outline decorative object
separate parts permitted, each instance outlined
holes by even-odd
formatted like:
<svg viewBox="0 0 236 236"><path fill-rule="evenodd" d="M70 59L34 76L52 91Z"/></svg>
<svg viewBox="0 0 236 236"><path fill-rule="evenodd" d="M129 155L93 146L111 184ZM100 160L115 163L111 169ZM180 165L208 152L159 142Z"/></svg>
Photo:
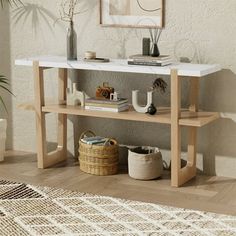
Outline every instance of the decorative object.
<svg viewBox="0 0 236 236"><path fill-rule="evenodd" d="M158 78L153 82L152 89L154 91L158 91L162 93L165 93L167 88L167 84L162 78Z"/></svg>
<svg viewBox="0 0 236 236"><path fill-rule="evenodd" d="M155 29L149 29L150 34L151 38L152 45L151 50L151 56L154 57L158 57L160 56L160 52L158 47L158 43L162 32L162 30L157 28Z"/></svg>
<svg viewBox="0 0 236 236"><path fill-rule="evenodd" d="M108 82L104 82L103 85L104 86L99 86L96 90L96 96L97 98L101 98L110 99L110 94L114 93L114 88L109 86L109 83Z"/></svg>
<svg viewBox="0 0 236 236"><path fill-rule="evenodd" d="M85 53L85 59L96 59L96 52L88 51L86 52Z"/></svg>
<svg viewBox="0 0 236 236"><path fill-rule="evenodd" d="M151 106L153 98L153 91L151 91L147 92L147 105L145 106L140 106L138 103L138 96L139 90L134 90L136 91L132 91L132 104L135 110L140 113L147 113L149 107Z"/></svg>
<svg viewBox="0 0 236 236"><path fill-rule="evenodd" d="M114 101L118 101L120 98L120 93L115 91L115 92L110 94L110 100Z"/></svg>
<svg viewBox="0 0 236 236"><path fill-rule="evenodd" d="M143 56L149 56L150 54L150 42L151 42L150 38L143 38L142 53Z"/></svg>
<svg viewBox="0 0 236 236"><path fill-rule="evenodd" d="M156 91L160 91L161 93L165 93L167 87L167 83L161 78L157 78L153 83L152 88L151 86L151 91L147 92L147 105L145 106L140 106L138 103L138 96L139 90L132 91L132 104L135 110L140 113L147 113L153 115L157 112L156 108L153 103L153 92Z"/></svg>
<svg viewBox="0 0 236 236"><path fill-rule="evenodd" d="M156 106L155 108L154 104L151 104L148 108L147 113L151 115L155 115L157 111Z"/></svg>
<svg viewBox="0 0 236 236"><path fill-rule="evenodd" d="M200 62L199 54L200 54L197 46L195 42L189 39L185 38L180 40L175 43L174 52L174 56L177 61L183 63L195 63L195 62L199 64Z"/></svg>
<svg viewBox="0 0 236 236"><path fill-rule="evenodd" d="M63 21L71 23L70 24L68 29L67 38L67 59L70 60L77 60L77 35L74 29L74 17L79 14L82 13L76 8L78 8L79 2L78 0L62 0L60 12L60 17L59 19Z"/></svg>
<svg viewBox="0 0 236 236"><path fill-rule="evenodd" d="M158 148L148 147L140 147L133 149L129 150L128 158L128 162L129 176L135 179L142 180L150 180L158 178L162 175L163 169L163 162L161 153Z"/></svg>
<svg viewBox="0 0 236 236"><path fill-rule="evenodd" d="M223 215L207 212L198 211L157 204L128 200L106 196L96 195L63 189L35 186L31 185L0 180L0 188L1 192L0 197L0 217L1 221L0 236L19 235L79 235L83 234L88 236L97 235L161 235L166 236L170 235L201 236L216 235L220 236L227 235L235 236L235 226L236 216Z"/></svg>
<svg viewBox="0 0 236 236"><path fill-rule="evenodd" d="M153 83L151 90L154 92L155 91L161 91L159 92L164 93L166 92L167 84L162 78L157 78ZM151 115L155 115L157 111L157 110L153 103L148 107L148 108L146 113Z"/></svg>
<svg viewBox="0 0 236 236"><path fill-rule="evenodd" d="M110 62L110 59L106 58L101 58L87 59L85 57L84 61L87 62L101 63L105 63Z"/></svg>
<svg viewBox="0 0 236 236"><path fill-rule="evenodd" d="M152 28L163 27L164 17L164 0L144 0L146 1L140 0L100 0L100 7L101 11L100 16L100 23L105 26L129 27Z"/></svg>
<svg viewBox="0 0 236 236"><path fill-rule="evenodd" d="M85 105L85 99L90 97L84 93L86 92L80 91L79 92L76 88L77 83L73 83L72 89L68 88L67 89L67 105L73 105L71 106L81 105L83 108Z"/></svg>
<svg viewBox="0 0 236 236"><path fill-rule="evenodd" d="M72 20L70 23L70 27L68 28L67 37L67 59L70 60L77 60L77 35L74 29L74 23Z"/></svg>
<svg viewBox="0 0 236 236"><path fill-rule="evenodd" d="M79 153L80 169L85 172L90 174L102 176L116 174L118 171L119 154L118 153L118 144L116 140L107 138L107 142L103 145L99 145L87 144L83 142L82 141L83 138L89 135L93 137L97 136L91 131L87 131L83 133L82 134L79 141Z"/></svg>

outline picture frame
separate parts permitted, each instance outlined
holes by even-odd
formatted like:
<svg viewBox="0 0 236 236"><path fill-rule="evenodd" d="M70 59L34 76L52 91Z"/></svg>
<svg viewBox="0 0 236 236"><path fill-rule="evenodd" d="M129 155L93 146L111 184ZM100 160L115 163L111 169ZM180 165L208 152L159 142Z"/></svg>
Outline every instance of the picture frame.
<svg viewBox="0 0 236 236"><path fill-rule="evenodd" d="M116 27L137 28L164 28L164 10L165 0L100 0L100 25L107 27Z"/></svg>

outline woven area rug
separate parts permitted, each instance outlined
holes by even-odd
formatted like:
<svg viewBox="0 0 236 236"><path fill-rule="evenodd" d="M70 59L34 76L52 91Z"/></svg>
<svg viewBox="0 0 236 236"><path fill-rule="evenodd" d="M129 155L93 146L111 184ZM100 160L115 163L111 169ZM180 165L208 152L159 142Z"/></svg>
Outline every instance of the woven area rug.
<svg viewBox="0 0 236 236"><path fill-rule="evenodd" d="M38 187L5 181L0 181L0 235L76 235L89 235L134 236L138 235L163 236L176 236L180 235L187 236L211 236L215 235L222 236L236 236L236 217L176 208L166 206L126 200L80 193L66 190L43 187Z"/></svg>

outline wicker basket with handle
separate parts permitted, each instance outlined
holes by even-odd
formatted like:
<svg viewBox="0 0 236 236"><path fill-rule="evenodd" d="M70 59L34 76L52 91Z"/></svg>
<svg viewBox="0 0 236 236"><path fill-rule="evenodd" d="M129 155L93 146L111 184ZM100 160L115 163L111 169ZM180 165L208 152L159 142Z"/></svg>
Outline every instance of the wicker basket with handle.
<svg viewBox="0 0 236 236"><path fill-rule="evenodd" d="M110 145L104 145L88 144L84 143L81 141L85 136L89 135L96 136L92 131L87 131L83 133L82 133L80 137L79 144L79 154L80 168L82 171L90 174L103 176L116 174L118 171L118 164L119 160L118 149L118 144L116 140L112 139L107 139L106 143L110 143Z"/></svg>

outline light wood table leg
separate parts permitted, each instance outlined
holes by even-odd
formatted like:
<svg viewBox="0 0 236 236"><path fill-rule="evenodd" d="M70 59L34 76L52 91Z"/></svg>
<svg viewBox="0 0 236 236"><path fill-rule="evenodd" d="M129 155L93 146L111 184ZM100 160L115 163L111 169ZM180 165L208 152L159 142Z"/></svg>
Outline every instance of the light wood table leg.
<svg viewBox="0 0 236 236"><path fill-rule="evenodd" d="M37 147L38 168L46 168L56 164L63 161L67 159L67 115L63 114L58 114L58 145L56 150L47 154L46 128L46 119L45 114L42 110L42 108L45 104L44 87L44 78L43 73L45 68L39 67L39 62L34 62L33 65L34 70L35 86L35 105L37 132ZM58 101L61 105L66 99L67 77L67 69L59 69L59 82Z"/></svg>
<svg viewBox="0 0 236 236"><path fill-rule="evenodd" d="M61 150L62 154L61 155L65 156L65 160L66 159L67 153L67 115L65 114L58 114L58 150ZM59 69L59 79L58 83L59 88L58 93L58 100L59 104L63 104L66 100L67 79L67 69Z"/></svg>
<svg viewBox="0 0 236 236"><path fill-rule="evenodd" d="M179 124L179 120L181 113L181 79L178 75L178 73L176 70L172 70L171 75L171 185L174 187L178 187L182 185L188 181L192 178L196 176L196 163L197 131L197 127L188 127L188 156L187 165L181 169L181 128ZM198 111L198 104L199 82L199 78L191 78L190 98L190 105L189 110L193 112Z"/></svg>
<svg viewBox="0 0 236 236"><path fill-rule="evenodd" d="M36 123L37 141L37 150L38 168L44 168L44 164L46 160L47 147L46 142L46 126L45 113L42 112L42 108L45 104L44 89L44 77L43 68L39 68L39 62L34 61L33 64L34 76L35 102Z"/></svg>
<svg viewBox="0 0 236 236"><path fill-rule="evenodd" d="M178 75L178 71L174 69L171 72L171 184L174 188L179 186L179 176L181 165L181 129L179 124L179 120L181 113L181 79Z"/></svg>
<svg viewBox="0 0 236 236"><path fill-rule="evenodd" d="M185 183L191 179L196 176L197 169L196 166L197 145L197 128L195 127L188 127L188 143L187 164L180 172L180 182L179 184L181 185ZM190 98L189 96L190 103L189 110L192 112L197 112L198 110L199 105L198 101L199 95L199 78L195 77L196 78L190 78Z"/></svg>

